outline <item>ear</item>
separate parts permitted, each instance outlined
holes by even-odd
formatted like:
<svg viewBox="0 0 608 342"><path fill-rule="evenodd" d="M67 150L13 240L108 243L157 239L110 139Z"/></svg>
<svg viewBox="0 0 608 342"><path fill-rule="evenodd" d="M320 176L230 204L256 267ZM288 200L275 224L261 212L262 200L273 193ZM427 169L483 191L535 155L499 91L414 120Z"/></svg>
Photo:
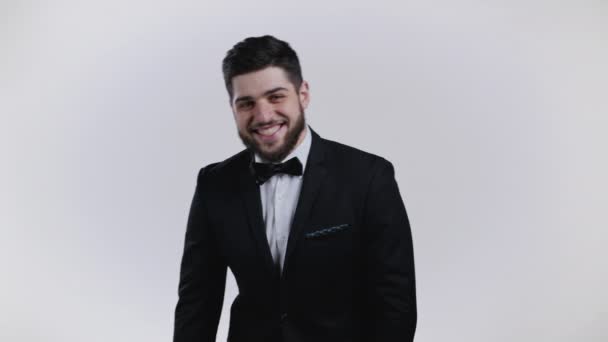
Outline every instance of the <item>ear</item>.
<svg viewBox="0 0 608 342"><path fill-rule="evenodd" d="M309 86L308 82L303 80L300 86L300 88L298 92L298 97L299 95L300 102L303 108L306 109L310 101L310 93Z"/></svg>

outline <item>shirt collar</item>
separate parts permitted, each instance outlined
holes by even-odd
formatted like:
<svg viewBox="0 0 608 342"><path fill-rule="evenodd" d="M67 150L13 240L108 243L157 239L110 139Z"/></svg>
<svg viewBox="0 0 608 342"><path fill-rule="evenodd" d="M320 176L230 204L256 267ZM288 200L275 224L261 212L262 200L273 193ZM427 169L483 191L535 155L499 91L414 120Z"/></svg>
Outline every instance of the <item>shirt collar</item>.
<svg viewBox="0 0 608 342"><path fill-rule="evenodd" d="M302 142L293 149L289 155L284 158L281 162L291 159L293 157L297 157L302 165L302 170L305 170L305 168L310 149L312 137L308 123L305 126L305 136ZM255 162L262 163L266 163L267 161L263 159L255 152Z"/></svg>

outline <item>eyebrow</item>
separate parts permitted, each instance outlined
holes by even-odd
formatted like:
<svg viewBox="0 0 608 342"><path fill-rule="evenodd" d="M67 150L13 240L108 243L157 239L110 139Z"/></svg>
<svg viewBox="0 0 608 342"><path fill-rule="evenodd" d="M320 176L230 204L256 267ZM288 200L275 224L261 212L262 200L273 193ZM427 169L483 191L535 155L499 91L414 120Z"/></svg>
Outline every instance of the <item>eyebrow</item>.
<svg viewBox="0 0 608 342"><path fill-rule="evenodd" d="M273 93L283 90L288 90L287 88L283 87L278 87L271 89L263 93L263 96L266 96ZM253 100L253 97L251 96L241 96L243 97L238 97L234 102L235 104L242 101Z"/></svg>

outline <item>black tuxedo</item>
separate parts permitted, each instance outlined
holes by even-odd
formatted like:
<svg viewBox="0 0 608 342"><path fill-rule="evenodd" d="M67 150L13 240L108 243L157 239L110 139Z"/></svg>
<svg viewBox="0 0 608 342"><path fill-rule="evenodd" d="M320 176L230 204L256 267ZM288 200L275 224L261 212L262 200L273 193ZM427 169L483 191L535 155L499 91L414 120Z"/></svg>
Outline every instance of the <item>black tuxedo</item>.
<svg viewBox="0 0 608 342"><path fill-rule="evenodd" d="M215 339L223 301L227 267L233 272L240 292L232 304L228 341L235 342L324 342L355 342L413 341L417 318L413 252L410 228L405 208L396 183L392 164L383 158L321 137L311 129L312 140L296 211L292 224L282 273L274 266L265 233L259 187L249 169L254 154L247 149L220 163L210 164L200 170L187 224L179 285L179 298L175 312L174 342L211 342Z"/></svg>

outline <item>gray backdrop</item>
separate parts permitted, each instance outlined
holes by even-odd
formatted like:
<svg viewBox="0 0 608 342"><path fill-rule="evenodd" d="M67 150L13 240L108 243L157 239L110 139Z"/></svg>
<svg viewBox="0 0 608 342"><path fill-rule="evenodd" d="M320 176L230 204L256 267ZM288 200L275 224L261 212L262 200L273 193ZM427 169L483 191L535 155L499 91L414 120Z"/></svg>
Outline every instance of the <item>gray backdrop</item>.
<svg viewBox="0 0 608 342"><path fill-rule="evenodd" d="M310 82L312 102L306 114L311 126L321 135L385 157L395 164L396 175L411 221L415 249L419 311L417 341L606 341L608 337L608 267L606 203L608 164L606 157L608 118L608 3L604 1L302 1L214 1L1 1L0 5L0 211L0 341L170 341L187 213L199 168L242 150L219 70L222 57L233 44L248 36L270 33L291 43L300 56L305 78ZM231 274L217 340L225 342L230 304L237 291Z"/></svg>

